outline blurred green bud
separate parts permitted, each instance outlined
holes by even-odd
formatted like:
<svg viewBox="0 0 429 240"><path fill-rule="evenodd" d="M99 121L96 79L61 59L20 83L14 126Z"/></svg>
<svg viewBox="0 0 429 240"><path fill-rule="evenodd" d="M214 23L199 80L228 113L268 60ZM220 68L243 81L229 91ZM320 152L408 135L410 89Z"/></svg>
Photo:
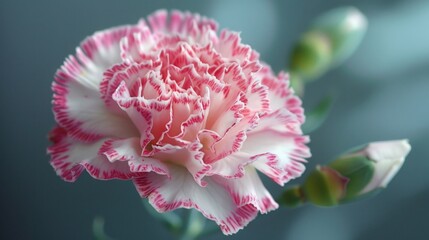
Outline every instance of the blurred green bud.
<svg viewBox="0 0 429 240"><path fill-rule="evenodd" d="M349 179L346 192L341 201L346 201L352 199L358 195L362 190L370 181L373 175L374 171L374 163L365 156L353 155L349 155L347 156L343 156L329 164L330 167L334 169L343 176Z"/></svg>
<svg viewBox="0 0 429 240"><path fill-rule="evenodd" d="M407 140L396 140L392 141L373 142L364 147L345 155L330 163L329 166L334 169L349 180L346 193L341 202L347 202L359 199L363 196L372 195L367 193L374 192L386 187L402 166L405 159L411 148Z"/></svg>
<svg viewBox="0 0 429 240"><path fill-rule="evenodd" d="M291 68L292 76L296 74L303 77L305 79L309 79L318 76L324 72L328 68L331 61L331 48L329 39L327 38L325 34L318 32L314 31L312 32L308 32L302 36L300 40L294 48L292 52L291 59Z"/></svg>
<svg viewBox="0 0 429 240"><path fill-rule="evenodd" d="M344 155L333 161L326 166L317 166L315 170L308 176L302 187L297 186L286 191L282 196L279 202L289 206L297 206L307 201L319 206L335 206L339 204L361 199L374 195L387 186L402 166L411 148L407 140L395 140L391 141L373 142L363 147L357 148L351 152Z"/></svg>
<svg viewBox="0 0 429 240"><path fill-rule="evenodd" d="M289 207L296 207L306 202L306 198L302 189L300 186L295 186L286 190L281 196L278 200L280 204L283 204Z"/></svg>
<svg viewBox="0 0 429 240"><path fill-rule="evenodd" d="M350 56L354 52L361 42L366 32L367 26L367 19L356 7L342 7L329 11L318 18L312 28L323 33L329 38L332 49L332 64L338 64L342 62Z"/></svg>
<svg viewBox="0 0 429 240"><path fill-rule="evenodd" d="M301 76L305 80L311 80L321 75L330 68L341 63L349 57L356 49L362 40L367 28L367 21L365 17L357 8L351 7L342 7L327 12L316 19L313 25L299 40L292 51L290 62L290 71Z"/></svg>
<svg viewBox="0 0 429 240"><path fill-rule="evenodd" d="M348 179L344 177L332 168L324 166L317 166L315 170L311 173L305 182L303 186L303 190L308 201L316 205L323 206L332 206L337 205L344 196L346 192L346 188L348 181Z"/></svg>
<svg viewBox="0 0 429 240"><path fill-rule="evenodd" d="M411 147L408 142L408 140L403 140L383 141L370 143L365 147L359 151L357 151L353 154L364 156L370 161L374 168L374 172L368 183L360 190L358 194L360 195L368 193L378 189L387 187L387 186L400 169L404 162L406 157L410 151Z"/></svg>

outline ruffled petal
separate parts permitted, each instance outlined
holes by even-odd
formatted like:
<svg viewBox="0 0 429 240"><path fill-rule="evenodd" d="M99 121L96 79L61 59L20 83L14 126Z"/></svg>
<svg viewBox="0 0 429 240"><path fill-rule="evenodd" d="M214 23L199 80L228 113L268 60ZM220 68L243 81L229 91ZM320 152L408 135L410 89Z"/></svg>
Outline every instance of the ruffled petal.
<svg viewBox="0 0 429 240"><path fill-rule="evenodd" d="M227 130L224 136L218 139L212 139L208 138L206 145L210 146L209 147L210 151L205 151L205 162L213 162L221 160L225 157L236 152L241 151L242 146L246 141L247 136L247 132L255 126L259 119L258 114L246 116Z"/></svg>
<svg viewBox="0 0 429 240"><path fill-rule="evenodd" d="M269 113L265 113L260 116L260 119L256 125L255 125L250 134L252 134L260 131L271 130L282 132L286 132L291 133L298 135L302 135L301 125L300 121L296 115L288 110L284 108Z"/></svg>
<svg viewBox="0 0 429 240"><path fill-rule="evenodd" d="M220 176L226 178L240 178L244 176L245 171L245 167L256 160L248 154L238 152L225 157L221 161L217 161L211 164L211 169L209 175L215 175Z"/></svg>
<svg viewBox="0 0 429 240"><path fill-rule="evenodd" d="M104 142L102 146L99 151L99 153L105 155L111 162L118 161L124 161L128 162L129 168L131 172L140 173L149 172L153 172L164 175L169 175L169 171L167 166L159 159L154 158L150 157L143 157L139 155L142 151L140 145L140 138L130 138L128 139L110 139Z"/></svg>
<svg viewBox="0 0 429 240"><path fill-rule="evenodd" d="M238 206L231 197L230 192L221 184L210 178L207 178L207 185L203 188L197 185L192 176L189 174L187 169L176 166L170 166L170 178L153 173L149 173L139 178L133 179L138 191L142 197L147 197L152 205L160 212L170 211L179 208L194 208L201 212L205 217L214 221L219 225L224 234L232 234L241 229L257 216L258 209L255 205L251 203Z"/></svg>
<svg viewBox="0 0 429 240"><path fill-rule="evenodd" d="M110 162L121 161L132 160L140 157L139 153L141 152L141 148L139 143L140 139L138 138L131 138L127 139L110 139L105 141L99 150L99 153L105 155Z"/></svg>
<svg viewBox="0 0 429 240"><path fill-rule="evenodd" d="M176 164L185 167L191 176L193 176L195 182L199 185L203 187L207 184L203 179L211 170L211 166L203 162L203 154L200 150L202 146L198 141L192 143L186 147L175 146L167 144L161 147L156 146L154 147L155 153L151 158L156 159L165 163Z"/></svg>
<svg viewBox="0 0 429 240"><path fill-rule="evenodd" d="M305 158L309 157L310 153L308 147L304 144L308 142L307 137L285 132L281 132L273 130L267 130L249 134L240 151L246 153L256 160L251 164L257 169L265 174L282 186L291 179L298 177L302 174L305 169L304 162L306 162Z"/></svg>
<svg viewBox="0 0 429 240"><path fill-rule="evenodd" d="M274 200L271 195L268 191L264 186L255 169L256 168L250 167L246 167L245 173L243 177L235 179L228 179L221 177L213 177L215 181L222 184L230 193L234 201L237 206L244 206L248 204L252 204L254 206L262 213L267 213L278 208L278 204Z"/></svg>
<svg viewBox="0 0 429 240"><path fill-rule="evenodd" d="M165 87L165 85L156 74L160 68L160 62L145 62L143 63L126 63L115 65L104 73L104 78L100 85L100 90L101 96L107 107L113 110L117 107L117 103L113 100L112 96L122 82L124 82L127 88L130 89L130 95L137 97L144 97L147 99L157 99L164 95L168 94L168 90Z"/></svg>
<svg viewBox="0 0 429 240"><path fill-rule="evenodd" d="M205 110L203 108L201 100L199 96L193 94L181 93L174 93L172 97L172 116L170 128L167 134L169 138L171 138L181 142L185 141L189 142L194 141L204 121Z"/></svg>
<svg viewBox="0 0 429 240"><path fill-rule="evenodd" d="M161 137L168 131L171 120L171 104L169 100L164 100L160 101L156 100L148 100L143 97L131 97L130 93L124 81L121 83L113 95L113 98L117 103L121 109L125 111L136 127L139 129L141 142L141 146L143 150L143 154L147 156L152 151L149 143L156 144L162 139Z"/></svg>
<svg viewBox="0 0 429 240"><path fill-rule="evenodd" d="M132 136L135 132L131 122L124 116L112 113L105 108L103 102L100 98L99 89L99 85L103 77L103 72L114 64L120 62L119 49L119 40L129 32L134 30L134 28L125 26L98 32L92 36L87 38L76 51L76 56L70 56L56 73L55 80L52 86L54 92L53 109L55 117L60 126L66 129L69 134L73 137L85 141L93 141L105 136L127 137Z"/></svg>
<svg viewBox="0 0 429 240"><path fill-rule="evenodd" d="M107 157L99 153L99 151L106 139L99 140L93 143L84 143L73 140L69 137L65 137L64 139L48 148L48 151L51 155L51 164L59 176L63 178L64 180L73 182L77 179L84 169L93 177L97 179L129 179L137 175L131 172L127 163L118 161L116 162L110 162Z"/></svg>
<svg viewBox="0 0 429 240"><path fill-rule="evenodd" d="M241 43L241 39L239 33L223 30L220 35L219 42L214 46L217 51L226 59L230 61L234 60L239 62L243 62L246 60L254 60L260 55L253 50L252 50L250 46Z"/></svg>
<svg viewBox="0 0 429 240"><path fill-rule="evenodd" d="M262 84L266 86L269 90L268 92L268 96L270 104L270 108L272 112L285 108L291 112L296 115L302 125L305 118L301 100L295 95L293 89L289 85L289 77L286 73L282 72L279 73L278 76L275 76L269 66L263 64L263 68L259 71L257 75L262 79Z"/></svg>
<svg viewBox="0 0 429 240"><path fill-rule="evenodd" d="M152 51L156 50L155 47L157 43L154 35L147 26L143 26L139 31L130 33L121 40L120 45L121 52L120 54L123 61L127 63L136 62L141 62L147 60L154 59Z"/></svg>

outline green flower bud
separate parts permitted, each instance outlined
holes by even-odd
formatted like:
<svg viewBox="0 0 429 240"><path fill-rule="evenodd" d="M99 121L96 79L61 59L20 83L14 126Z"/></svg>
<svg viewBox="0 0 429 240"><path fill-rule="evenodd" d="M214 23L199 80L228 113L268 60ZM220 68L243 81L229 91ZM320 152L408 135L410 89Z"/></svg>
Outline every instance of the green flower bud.
<svg viewBox="0 0 429 240"><path fill-rule="evenodd" d="M407 141L408 140L398 140L394 141L373 142L364 147L345 155L330 163L329 166L334 169L343 176L349 179L344 197L340 201L345 202L356 200L361 198L364 196L370 196L372 192L379 192L378 190L387 186L387 185L396 174L402 166L406 156L411 148Z"/></svg>
<svg viewBox="0 0 429 240"><path fill-rule="evenodd" d="M357 153L365 156L371 161L374 166L374 173L371 179L365 187L361 190L359 194L365 194L371 192L380 188L385 188L390 182L400 169L404 162L406 157L410 151L411 147L408 142L408 140L395 140L391 141L387 141L375 142L370 143L363 149Z"/></svg>
<svg viewBox="0 0 429 240"><path fill-rule="evenodd" d="M301 76L305 79L310 79L320 75L328 68L330 63L331 57L331 49L330 42L326 35L320 32L315 31L304 34L293 50L291 57L291 73L297 74Z"/></svg>
<svg viewBox="0 0 429 240"><path fill-rule="evenodd" d="M321 75L330 68L341 63L351 55L356 49L362 40L367 28L367 21L364 15L357 9L353 7L344 7L329 11L316 19L313 25L299 40L293 50L290 59L290 71L301 76L305 81L313 79Z"/></svg>
<svg viewBox="0 0 429 240"><path fill-rule="evenodd" d="M343 7L329 11L318 18L312 28L324 33L329 38L332 52L332 64L336 65L342 62L350 56L354 52L361 42L366 32L367 26L367 21L364 15L355 7Z"/></svg>
<svg viewBox="0 0 429 240"><path fill-rule="evenodd" d="M286 190L281 196L278 200L280 204L283 204L289 207L296 207L306 202L306 198L302 189L300 186L295 186Z"/></svg>
<svg viewBox="0 0 429 240"><path fill-rule="evenodd" d="M359 156L349 155L350 156L345 156L338 159L329 164L330 167L334 169L338 172L345 177L349 179L349 184L348 182L346 193L342 199L342 201L346 201L351 199L360 193L363 189L370 181L373 175L374 171L374 163L367 158L363 156Z"/></svg>
<svg viewBox="0 0 429 240"><path fill-rule="evenodd" d="M297 206L307 201L319 206L335 206L339 204L361 199L374 195L382 189L386 187L402 166L411 148L407 140L395 140L393 141L373 142L363 147L356 148L350 153L344 155L333 161L327 166L317 166L315 170L310 174L302 186L297 186L286 190L279 200L282 204L293 207Z"/></svg>

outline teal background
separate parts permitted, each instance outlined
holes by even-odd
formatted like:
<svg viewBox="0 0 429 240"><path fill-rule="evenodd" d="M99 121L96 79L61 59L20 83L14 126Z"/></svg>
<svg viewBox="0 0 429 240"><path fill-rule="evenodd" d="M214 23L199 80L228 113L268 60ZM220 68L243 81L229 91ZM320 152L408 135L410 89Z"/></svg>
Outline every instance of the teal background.
<svg viewBox="0 0 429 240"><path fill-rule="evenodd" d="M317 15L334 7L352 5L358 7L369 19L368 33L359 49L346 63L324 75L320 80L308 86L303 104L309 109L326 94L333 92L336 97L336 102L326 124L311 136L312 157L307 165L310 170L315 164L326 162L349 148L374 140L408 138L413 148L403 168L385 191L374 198L330 209L307 206L293 210L282 208L267 215L260 216L243 230L228 239L340 240L413 239L426 239L429 234L429 147L428 143L429 127L429 0L398 0L236 1L109 1L101 0L47 1L0 0L0 98L1 182L0 193L1 239L56 239L73 240L92 239L91 226L94 215L105 217L107 232L114 238L120 240L170 239L171 235L145 211L132 183L123 181L95 181L85 174L74 184L64 182L57 177L48 163L46 134L54 123L50 103L52 95L50 88L54 73L68 54L72 54L80 41L95 31L118 25L136 23L138 19L160 8L190 10L216 19L222 27L242 32L243 41L259 51L262 59L278 71L287 65L286 57L295 41ZM282 189L266 180L269 189L276 197ZM220 234L207 239L227 239Z"/></svg>

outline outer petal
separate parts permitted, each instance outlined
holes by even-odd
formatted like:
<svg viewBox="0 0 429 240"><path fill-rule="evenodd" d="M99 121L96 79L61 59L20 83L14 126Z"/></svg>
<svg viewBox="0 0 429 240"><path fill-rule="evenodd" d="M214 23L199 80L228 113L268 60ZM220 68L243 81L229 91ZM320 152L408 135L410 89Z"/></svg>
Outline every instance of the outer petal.
<svg viewBox="0 0 429 240"><path fill-rule="evenodd" d="M270 211L274 210L278 208L278 204L274 200L271 195L264 186L256 171L253 167L247 167L244 176L240 178L236 179L226 179L222 177L214 177L215 181L219 182L229 191L234 201L237 206L243 206L247 204L251 204L257 208L261 213L266 213Z"/></svg>
<svg viewBox="0 0 429 240"><path fill-rule="evenodd" d="M250 158L252 157L248 154L247 154L239 152L230 155L226 157L219 161L217 161L211 164L212 168L210 171L210 175L217 175L226 178L240 178L244 176L245 172L245 167L255 161L255 158Z"/></svg>
<svg viewBox="0 0 429 240"><path fill-rule="evenodd" d="M310 156L309 151L305 144L309 138L289 133L272 130L258 131L257 133L249 134L241 149L241 152L247 153L256 160L251 164L259 170L271 178L280 185L283 185L288 181L301 175L305 169L303 162L307 161L303 159Z"/></svg>
<svg viewBox="0 0 429 240"><path fill-rule="evenodd" d="M207 186L203 188L197 185L192 176L189 174L187 169L171 165L170 169L171 176L170 178L152 173L147 174L134 180L137 189L142 197L147 197L152 205L160 212L170 211L179 208L194 208L201 212L206 217L216 222L220 227L224 234L233 234L245 226L256 217L258 210L254 205L250 203L239 206L233 200L228 190L221 184L210 178L207 179Z"/></svg>
<svg viewBox="0 0 429 240"><path fill-rule="evenodd" d="M131 138L127 139L110 139L104 142L100 149L99 148L99 153L105 155L110 162L132 160L140 157L139 153L141 152L141 148L139 144L139 138Z"/></svg>
<svg viewBox="0 0 429 240"><path fill-rule="evenodd" d="M54 168L59 176L63 178L64 180L74 182L85 168L91 176L98 179L129 179L137 175L130 171L127 162L110 162L104 155L100 155L99 151L105 140L100 140L93 143L84 143L78 142L68 137L66 137L61 141L49 147L48 151L51 155L51 164Z"/></svg>
<svg viewBox="0 0 429 240"><path fill-rule="evenodd" d="M268 96L270 100L270 107L273 112L285 108L296 115L302 125L304 121L304 111L301 105L301 101L298 97L294 95L293 89L289 88L289 78L287 74L281 71L278 76L274 76L271 69L268 66L264 65L264 67L259 71L257 75L262 78L262 84L268 87Z"/></svg>
<svg viewBox="0 0 429 240"><path fill-rule="evenodd" d="M248 45L242 44L240 37L238 33L229 31L227 30L223 30L220 35L219 43L214 46L219 53L226 59L233 61L238 61L240 64L246 60L254 60L259 55Z"/></svg>
<svg viewBox="0 0 429 240"><path fill-rule="evenodd" d="M143 157L139 155L142 151L140 145L140 138L130 138L128 139L110 139L104 142L102 146L99 151L99 153L105 155L111 162L120 161L124 161L128 162L129 168L131 172L139 173L148 172L153 172L164 175L169 175L168 166L158 159L150 157Z"/></svg>
<svg viewBox="0 0 429 240"><path fill-rule="evenodd" d="M402 166L405 160L405 158L411 150L411 146L409 145L408 140L395 140L391 141L372 142L363 150L367 157L375 162L375 171L372 179L368 184L360 193L365 193L373 190L378 187L386 187Z"/></svg>
<svg viewBox="0 0 429 240"><path fill-rule="evenodd" d="M110 112L103 106L103 102L100 98L99 89L99 85L103 77L103 72L113 64L120 62L119 51L119 41L126 33L134 29L130 27L120 27L96 33L85 40L77 50L76 56L70 56L61 68L57 71L54 82L52 87L54 92L53 109L55 117L60 126L66 129L71 136L84 141L93 141L105 136L112 136L125 137L132 136L135 130L129 120L120 115L114 114Z"/></svg>

